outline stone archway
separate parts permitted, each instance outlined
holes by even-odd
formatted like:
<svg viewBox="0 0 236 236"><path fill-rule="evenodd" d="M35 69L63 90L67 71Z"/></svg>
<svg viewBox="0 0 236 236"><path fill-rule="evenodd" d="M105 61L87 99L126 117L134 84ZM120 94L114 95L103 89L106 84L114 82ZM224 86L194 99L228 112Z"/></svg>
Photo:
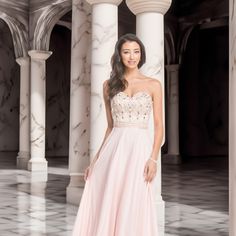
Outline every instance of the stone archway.
<svg viewBox="0 0 236 236"><path fill-rule="evenodd" d="M0 19L1 19L6 22L11 32L13 41L15 56L15 58L24 57L22 56L27 56L28 48L28 39L26 30L24 24L19 21L15 18L10 16L7 14L3 12L0 12Z"/></svg>
<svg viewBox="0 0 236 236"><path fill-rule="evenodd" d="M60 18L72 9L72 5L71 1L65 0L64 1L47 6L38 19L34 32L33 45L32 44L33 49L38 50L48 50L49 48L50 38L51 32L56 23L58 22Z"/></svg>
<svg viewBox="0 0 236 236"><path fill-rule="evenodd" d="M47 162L45 158L45 129L46 97L46 90L45 86L46 76L46 61L50 56L53 53L49 51L49 46L50 38L52 30L55 25L61 17L71 10L72 6L71 1L67 0L63 0L59 1L54 1L54 3L49 4L45 3L41 7L39 15L34 14L38 11L32 11L32 20L35 24L31 32L31 36L33 37L31 46L32 50L28 53L31 57L31 126L31 159L28 166L29 170L33 171L38 170L42 171L46 173L47 169Z"/></svg>
<svg viewBox="0 0 236 236"><path fill-rule="evenodd" d="M69 146L69 114L70 92L70 82L71 48L71 31L66 27L57 24L53 29L51 35L50 40L50 44L49 48L53 53L47 62L46 96L46 157L63 157L63 161L66 157L66 163L68 158Z"/></svg>
<svg viewBox="0 0 236 236"><path fill-rule="evenodd" d="M29 159L29 96L28 98L29 92L28 88L29 80L29 60L27 56L28 50L28 28L24 19L21 21L11 16L5 12L0 12L0 17L7 25L11 33L13 43L14 53L14 57L16 61L20 66L20 86L19 84L20 90L20 104L17 104L17 107L20 106L19 111L19 120L18 125L20 122L19 139L19 150L17 158L17 166L20 168L27 168L27 163ZM13 81L16 82L16 80Z"/></svg>

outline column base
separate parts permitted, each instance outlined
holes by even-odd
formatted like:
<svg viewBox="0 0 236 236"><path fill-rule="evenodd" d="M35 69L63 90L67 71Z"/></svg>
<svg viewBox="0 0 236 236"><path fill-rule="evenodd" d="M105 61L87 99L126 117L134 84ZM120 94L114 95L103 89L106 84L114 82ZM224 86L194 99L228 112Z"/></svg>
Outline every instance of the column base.
<svg viewBox="0 0 236 236"><path fill-rule="evenodd" d="M19 169L23 169L27 170L28 168L28 163L30 159L30 153L25 151L20 151L19 153L18 151L17 162L17 168Z"/></svg>
<svg viewBox="0 0 236 236"><path fill-rule="evenodd" d="M155 205L157 214L158 226L158 234L159 232L158 236L164 236L165 234L165 202L161 199L157 201L156 200Z"/></svg>
<svg viewBox="0 0 236 236"><path fill-rule="evenodd" d="M180 164L182 163L182 159L180 155L178 154L164 154L162 157L162 163L169 164Z"/></svg>
<svg viewBox="0 0 236 236"><path fill-rule="evenodd" d="M75 205L79 205L82 195L84 188L85 183L84 178L84 177L83 173L70 173L70 183L67 188L66 199L68 203Z"/></svg>
<svg viewBox="0 0 236 236"><path fill-rule="evenodd" d="M34 159L30 158L32 159L28 162L28 170L34 172L34 171L37 172L37 171L42 172L47 172L48 161L47 163L46 159L41 160L43 159L41 158L32 158Z"/></svg>
<svg viewBox="0 0 236 236"><path fill-rule="evenodd" d="M74 187L69 185L66 190L66 202L74 205L79 206L82 196L84 188L80 187Z"/></svg>

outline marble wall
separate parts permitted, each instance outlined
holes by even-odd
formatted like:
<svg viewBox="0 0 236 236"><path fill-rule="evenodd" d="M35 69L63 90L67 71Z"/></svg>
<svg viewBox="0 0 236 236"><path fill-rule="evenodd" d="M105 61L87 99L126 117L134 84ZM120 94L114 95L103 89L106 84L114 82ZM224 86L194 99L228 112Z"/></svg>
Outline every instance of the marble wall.
<svg viewBox="0 0 236 236"><path fill-rule="evenodd" d="M52 32L49 49L53 52L52 56L46 61L47 69L47 76L46 85L47 93L46 97L47 101L46 110L47 110L46 119L46 156L68 156L69 118L69 105L70 71L71 32L71 31L63 27L56 26ZM0 105L0 151L18 151L19 135L19 107L20 77L20 67L15 61L16 56L14 52L14 47L10 30L7 24L2 20L0 20L0 92L1 96Z"/></svg>
<svg viewBox="0 0 236 236"><path fill-rule="evenodd" d="M11 33L6 23L2 20L0 20L0 151L18 151L19 120L19 98L20 74L19 67L15 60L14 50Z"/></svg>
<svg viewBox="0 0 236 236"><path fill-rule="evenodd" d="M46 99L47 103L46 108L46 156L68 156L69 146L69 114L70 92L70 72L71 50L71 31L61 26L56 26L52 32L50 43L50 49L53 53L47 61L46 64L47 75L46 82Z"/></svg>

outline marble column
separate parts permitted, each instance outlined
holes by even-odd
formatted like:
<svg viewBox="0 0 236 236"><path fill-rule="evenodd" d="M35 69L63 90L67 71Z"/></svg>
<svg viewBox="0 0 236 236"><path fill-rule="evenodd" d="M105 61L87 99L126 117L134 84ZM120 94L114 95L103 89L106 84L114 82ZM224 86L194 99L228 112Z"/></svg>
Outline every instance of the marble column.
<svg viewBox="0 0 236 236"><path fill-rule="evenodd" d="M230 0L229 3L230 8L229 13L229 218L230 216L229 229L230 227L229 234L231 236L236 236L236 223L235 225L236 219L236 158L235 160L236 154L236 97L236 59L235 61L236 55L236 46L235 42L236 38L236 13L235 15L236 9L236 4L234 0Z"/></svg>
<svg viewBox="0 0 236 236"><path fill-rule="evenodd" d="M29 57L21 57L16 59L16 61L20 66L20 109L19 114L20 112L19 121L19 150L17 158L17 168L22 169L27 169L29 158L30 160L30 104L29 95L30 89L29 91L30 83L30 62Z"/></svg>
<svg viewBox="0 0 236 236"><path fill-rule="evenodd" d="M168 149L168 153L163 156L163 161L166 163L170 163L177 164L181 163L181 158L179 154L179 66L178 64L174 64L172 65L167 65L165 66L166 70L167 86L167 120L167 137Z"/></svg>
<svg viewBox="0 0 236 236"><path fill-rule="evenodd" d="M163 94L163 109L164 107L164 66L164 15L169 8L171 4L171 0L148 0L144 1L138 0L126 0L127 5L132 12L136 15L136 33L137 35L145 45L147 57L146 58L146 62L142 68L141 67L143 73L148 76L157 79L161 82L162 86ZM154 183L156 208L157 213L158 217L159 233L160 236L164 236L164 225L165 205L161 195L161 152L159 152L158 156L158 168L156 177ZM151 117L150 122L151 130L150 134L152 138L154 131L153 124L153 117ZM163 121L165 120L164 118L165 114L163 110ZM162 144L164 143L165 138L164 136Z"/></svg>
<svg viewBox="0 0 236 236"><path fill-rule="evenodd" d="M91 74L91 91L90 114L90 158L93 159L99 148L102 142L107 126L106 116L104 103L103 98L103 82L110 77L111 67L110 63L112 54L114 53L115 44L117 40L118 36L118 6L121 2L121 0L86 0L93 6L92 13L92 51Z"/></svg>
<svg viewBox="0 0 236 236"><path fill-rule="evenodd" d="M45 86L46 78L45 62L48 57L53 53L48 51L30 50L29 54L31 58L31 100L30 104L31 114L30 131L31 158L28 164L28 170L32 171L32 172L36 171L47 172L47 162L45 158L45 119L46 97L46 90Z"/></svg>
<svg viewBox="0 0 236 236"><path fill-rule="evenodd" d="M73 0L72 9L72 34L71 57L71 83L70 106L70 126L69 149L69 162L70 182L67 188L67 202L78 205L82 195L84 183L83 174L84 174L84 170L89 164L89 123L90 89L90 56L91 48L90 50L91 42L91 10L89 4L82 0Z"/></svg>

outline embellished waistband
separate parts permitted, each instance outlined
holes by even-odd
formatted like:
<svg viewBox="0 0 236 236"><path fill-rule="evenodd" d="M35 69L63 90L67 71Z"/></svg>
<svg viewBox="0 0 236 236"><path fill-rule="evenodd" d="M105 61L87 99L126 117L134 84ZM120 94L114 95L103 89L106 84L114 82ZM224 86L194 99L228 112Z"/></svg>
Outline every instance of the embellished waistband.
<svg viewBox="0 0 236 236"><path fill-rule="evenodd" d="M148 124L143 123L139 123L125 122L117 122L117 121L113 123L113 127L134 127L146 129L148 128Z"/></svg>

